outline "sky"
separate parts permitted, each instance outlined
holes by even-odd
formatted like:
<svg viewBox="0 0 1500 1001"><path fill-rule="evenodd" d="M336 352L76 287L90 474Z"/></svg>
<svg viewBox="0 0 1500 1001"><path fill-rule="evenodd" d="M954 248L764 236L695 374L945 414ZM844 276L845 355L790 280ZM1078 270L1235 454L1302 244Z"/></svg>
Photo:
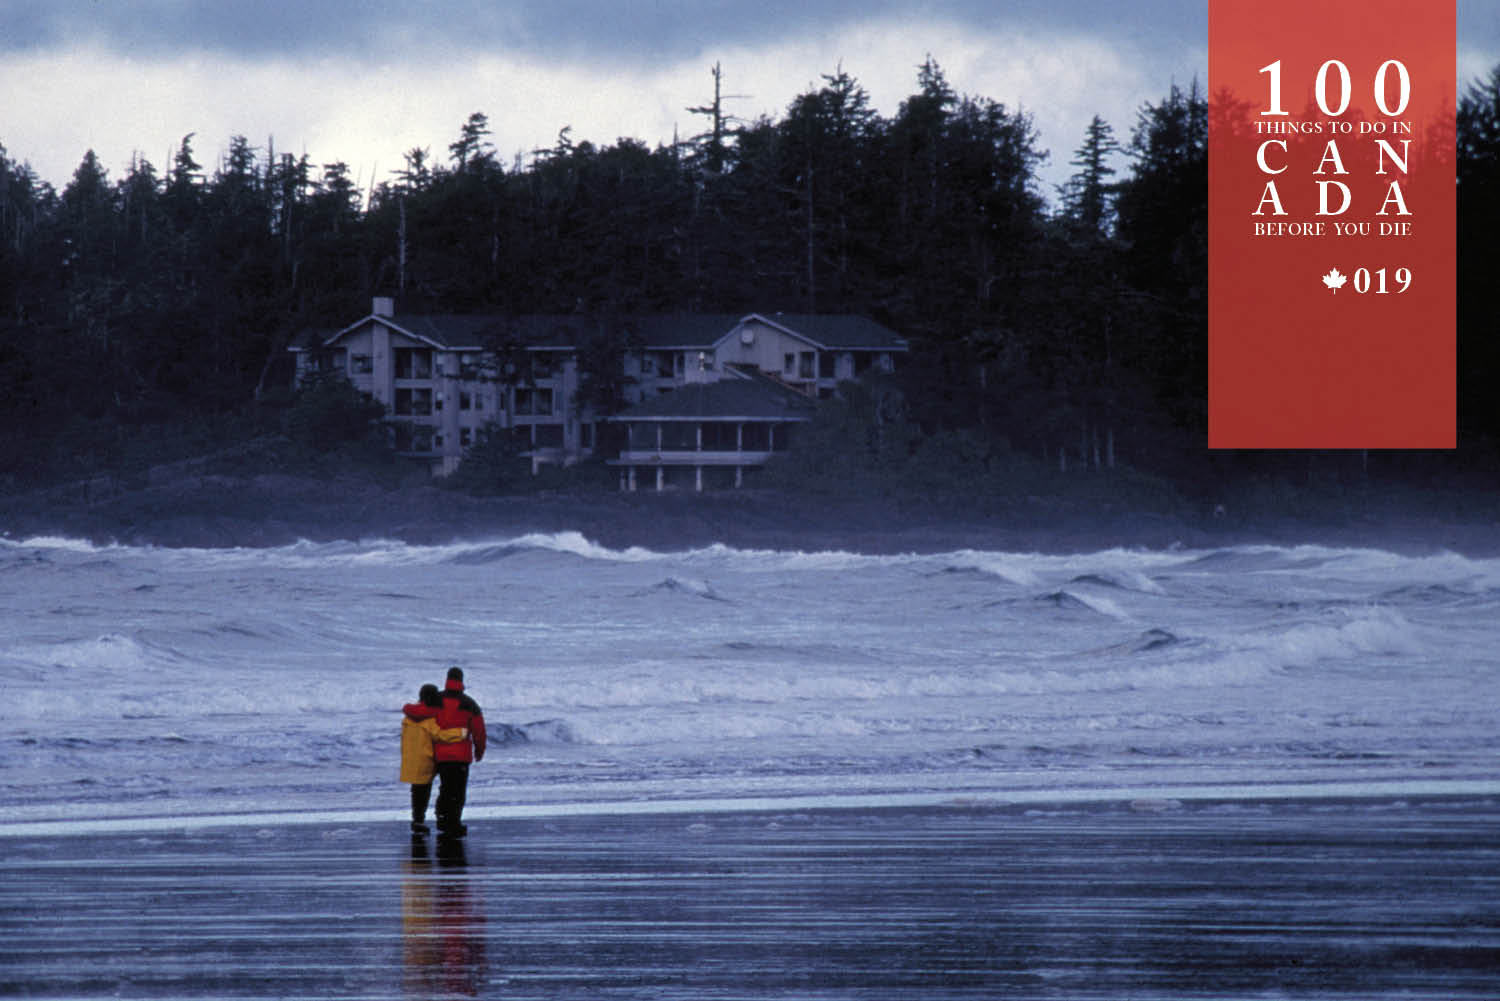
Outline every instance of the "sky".
<svg viewBox="0 0 1500 1001"><path fill-rule="evenodd" d="M713 65L722 66L725 111L743 120L782 116L790 102L842 68L864 86L876 111L890 117L916 88L917 68L931 55L954 90L1029 112L1051 157L1040 173L1046 196L1074 170L1068 163L1096 113L1127 142L1141 106L1207 77L1207 0L929 0L923 4L882 0L636 0L64 0L0 0L0 147L61 190L90 148L116 180L138 155L165 172L183 135L194 133L194 157L212 171L236 134L261 151L307 155L316 164L346 161L364 189L393 176L407 151L419 146L441 161L471 112L485 112L501 163L555 145L564 126L572 139L608 146L623 136L655 145L702 132L706 121L685 109L711 102ZM1459 0L1459 87L1500 65L1500 0Z"/></svg>

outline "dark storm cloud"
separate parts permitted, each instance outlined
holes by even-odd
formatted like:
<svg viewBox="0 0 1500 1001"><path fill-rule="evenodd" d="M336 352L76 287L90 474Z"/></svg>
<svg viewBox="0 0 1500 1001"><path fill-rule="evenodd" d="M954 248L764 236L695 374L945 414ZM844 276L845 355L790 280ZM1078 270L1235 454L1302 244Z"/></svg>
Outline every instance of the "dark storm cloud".
<svg viewBox="0 0 1500 1001"><path fill-rule="evenodd" d="M11 0L5 8L20 8L20 19L0 35L0 45L15 50L44 49L95 41L113 51L142 56L185 51L224 51L239 54L280 53L297 54L306 50L368 46L381 26L410 19L411 4L333 0L309 3L305 0L261 0L255 3L227 3L207 0ZM433 10L479 5L445 4L424 5Z"/></svg>
<svg viewBox="0 0 1500 1001"><path fill-rule="evenodd" d="M1105 0L939 0L918 4L884 0L825 0L821 2L718 0L659 0L631 3L616 0L519 0L507 3L482 0L263 0L230 4L217 0L8 0L0 5L7 28L0 35L0 48L15 50L49 48L96 40L112 50L143 56L186 51L222 51L246 56L375 51L387 44L433 45L438 47L524 49L558 57L637 62L689 58L712 46L756 44L788 37L810 37L874 17L951 20L985 30L1010 28L1110 36L1151 48L1201 44L1207 20L1203 0L1162 0L1126 5Z"/></svg>
<svg viewBox="0 0 1500 1001"><path fill-rule="evenodd" d="M550 57L635 63L690 58L711 47L757 44L789 37L816 37L847 24L878 17L954 21L983 32L1013 30L1107 38L1143 54L1167 54L1205 45L1208 0L930 0L920 3L885 0L645 0L261 0L0 0L0 52L45 49L96 41L115 51L143 57L187 51L213 51L254 56L374 52L392 43L455 49L524 49ZM1459 0L1459 48L1486 54L1500 51L1500 0Z"/></svg>

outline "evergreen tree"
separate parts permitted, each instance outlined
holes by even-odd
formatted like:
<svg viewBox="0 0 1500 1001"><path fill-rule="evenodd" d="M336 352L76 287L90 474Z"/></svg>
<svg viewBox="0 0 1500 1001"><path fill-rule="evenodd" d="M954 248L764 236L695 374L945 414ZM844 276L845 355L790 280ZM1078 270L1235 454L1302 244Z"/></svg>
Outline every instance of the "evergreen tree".
<svg viewBox="0 0 1500 1001"><path fill-rule="evenodd" d="M193 157L191 143L196 133L189 133L183 137L175 154L164 195L164 201L175 224L183 230L195 220L199 204L202 178L200 165Z"/></svg>
<svg viewBox="0 0 1500 1001"><path fill-rule="evenodd" d="M1110 125L1096 114L1086 129L1084 140L1069 163L1079 169L1059 190L1062 200L1062 215L1074 232L1084 239L1091 240L1107 237L1112 232L1114 186L1108 179L1116 173L1108 160L1121 149Z"/></svg>
<svg viewBox="0 0 1500 1001"><path fill-rule="evenodd" d="M709 118L707 130L693 137L688 141L691 164L705 174L715 176L723 173L731 166L732 154L731 141L736 120L724 110L723 102L727 96L721 93L722 71L720 64L716 62L711 71L714 83L712 101L706 105L686 108L689 112Z"/></svg>
<svg viewBox="0 0 1500 1001"><path fill-rule="evenodd" d="M462 173L496 168L493 146L487 141L491 134L486 113L476 112L472 113L461 128L459 138L449 145L456 171Z"/></svg>
<svg viewBox="0 0 1500 1001"><path fill-rule="evenodd" d="M874 200L867 197L873 133L880 125L864 88L840 67L834 74L824 74L824 87L799 96L793 101L782 124L784 165L783 182L788 201L788 229L801 235L796 255L802 264L802 290L807 312L835 311L845 308L855 291L850 287L854 274L868 272L858 261L871 239L865 218L874 208Z"/></svg>
<svg viewBox="0 0 1500 1001"><path fill-rule="evenodd" d="M1195 83L1187 92L1174 84L1164 100L1141 108L1128 151L1132 161L1130 175L1119 185L1117 233L1123 244L1122 275L1135 291L1142 306L1133 329L1123 332L1136 346L1138 370L1175 426L1198 448L1206 432L1207 365L1206 353L1207 237L1207 103Z"/></svg>

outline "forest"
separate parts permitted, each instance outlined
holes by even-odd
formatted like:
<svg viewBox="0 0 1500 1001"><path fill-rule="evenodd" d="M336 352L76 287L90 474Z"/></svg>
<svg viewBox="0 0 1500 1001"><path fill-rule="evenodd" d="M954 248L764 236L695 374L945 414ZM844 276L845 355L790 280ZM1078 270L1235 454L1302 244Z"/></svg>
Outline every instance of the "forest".
<svg viewBox="0 0 1500 1001"><path fill-rule="evenodd" d="M1120 129L1097 117L1066 153L1047 152L1030 115L987 98L956 93L930 57L893 117L877 114L860 82L838 69L792 101L780 117L740 121L724 107L718 66L694 115L699 134L653 148L631 138L600 146L560 130L554 146L501 163L484 112L471 114L448 144L405 151L401 170L361 191L344 161L318 163L236 135L218 165L204 166L189 133L162 167L140 157L114 179L90 150L60 192L0 148L0 492L114 474L254 440L285 440L297 406L284 349L301 329L338 327L366 313L372 295L396 295L405 311L626 314L644 312L844 312L868 315L910 338L912 352L888 385L851 393L831 407L808 445L857 468L861 490L897 482L975 487L964 470L1151 478L1186 496L1209 497L1231 482L1340 490L1354 481L1486 487L1496 483L1500 417L1494 389L1500 370L1491 288L1500 226L1500 69L1463 87L1458 114L1460 448L1455 453L1211 452L1206 448L1206 246L1208 102L1197 86L1172 85ZM1060 154L1074 170L1065 186L1044 191L1037 168ZM870 420L899 433L866 434ZM828 468L812 453L803 468Z"/></svg>

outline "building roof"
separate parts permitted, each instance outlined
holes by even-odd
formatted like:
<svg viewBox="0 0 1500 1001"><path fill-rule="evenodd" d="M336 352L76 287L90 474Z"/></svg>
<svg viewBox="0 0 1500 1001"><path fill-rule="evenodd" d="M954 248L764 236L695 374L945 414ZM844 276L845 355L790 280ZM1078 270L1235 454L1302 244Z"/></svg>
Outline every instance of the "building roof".
<svg viewBox="0 0 1500 1001"><path fill-rule="evenodd" d="M764 377L729 376L710 383L690 383L644 401L608 420L613 422L695 420L711 419L728 420L738 419L788 421L810 420L817 401L807 396Z"/></svg>
<svg viewBox="0 0 1500 1001"><path fill-rule="evenodd" d="M905 349L907 342L892 330L864 316L849 314L775 314L751 314L743 319L758 318L794 334L798 334L824 348Z"/></svg>
<svg viewBox="0 0 1500 1001"><path fill-rule="evenodd" d="M294 341L293 350L307 350L331 344L375 318L442 350L477 350L506 340L531 349L573 349L596 334L606 322L616 323L645 349L708 349L736 331L743 322L762 321L824 349L905 350L906 341L888 328L863 316L806 314L649 314L621 317L612 321L584 314L532 314L514 317L501 314L423 314L399 313L390 317L368 316L339 330L306 330Z"/></svg>
<svg viewBox="0 0 1500 1001"><path fill-rule="evenodd" d="M436 347L451 349L478 349L504 330L503 318L492 315L476 314L403 314L382 318L392 326L432 343Z"/></svg>
<svg viewBox="0 0 1500 1001"><path fill-rule="evenodd" d="M668 314L631 317L624 321L633 325L647 348L709 348L734 333L744 322L759 321L777 327L816 346L826 348L904 350L907 342L893 331L866 317L854 315L752 313L748 314Z"/></svg>

